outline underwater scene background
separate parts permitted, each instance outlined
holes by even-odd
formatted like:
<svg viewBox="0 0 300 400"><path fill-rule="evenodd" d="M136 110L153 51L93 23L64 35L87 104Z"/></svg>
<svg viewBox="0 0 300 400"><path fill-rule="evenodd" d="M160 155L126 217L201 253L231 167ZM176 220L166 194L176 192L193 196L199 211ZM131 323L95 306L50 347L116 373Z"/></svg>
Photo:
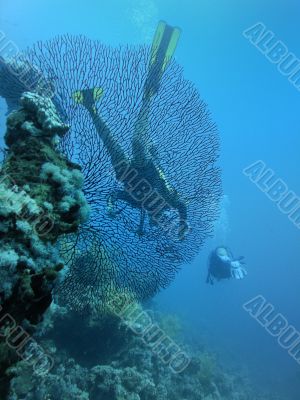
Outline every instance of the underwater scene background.
<svg viewBox="0 0 300 400"><path fill-rule="evenodd" d="M65 274L54 250L40 250L36 266L27 268L39 275L47 263L55 265L55 289L44 284L49 301L37 312L34 307L26 308L25 315L15 317L12 311L23 309L24 301L13 306L15 277L19 267L10 275L1 274L1 308L7 306L19 324L50 356L50 368L34 372L24 356L21 361L8 354L0 341L1 399L96 399L111 400L278 399L300 399L300 320L299 316L300 202L299 164L300 48L297 32L300 14L300 3L295 0L238 1L178 0L112 0L108 1L0 0L0 57L8 57L7 43L27 54L28 59L55 87L56 93L51 104L29 96L21 99L25 121L35 122L33 111L48 116L55 124L47 127L47 118L41 124L51 149L36 147L30 152L28 163L41 150L43 165L41 179L52 187L43 187L47 200L60 201L60 213L55 213L56 240L61 233L70 235L59 244L64 261L77 260L75 267ZM93 43L100 41L113 61L102 76L115 90L108 100L103 99L95 112L105 107L105 115L126 153L130 155L130 128L139 112L133 100L139 98L128 75L121 86L113 73L129 56L119 57L120 46L146 46L138 55L133 51L131 62L141 63L133 82L142 82L151 56L149 51L159 20L182 29L173 63L162 77L161 94L154 98L153 121L146 142L153 140L158 148L156 155L171 184L180 186L182 196L190 197L188 220L190 227L186 247L178 236L172 244L159 233L139 236L124 229L138 220L136 209L111 218L106 215L106 200L97 194L117 187L107 168L110 162L103 144L96 134L92 136L91 110L75 109L72 92L92 87L98 73L97 56L88 54L83 67L80 41L65 48L59 46L46 51L46 42L60 35L84 35ZM235 257L245 256L247 275L242 279L222 279L213 285L206 284L210 254L219 246L229 247ZM8 147L3 163L5 171L18 180L11 163L26 151L26 146L17 151L13 146L20 140L16 132L22 128L12 119L7 123L7 102L0 68L0 110L1 148ZM153 339L160 331L151 330L156 325L180 359L169 358ZM12 267L14 261L7 262L7 231L0 227L1 268ZM64 122L77 134L63 142L62 149L68 160L56 153L55 137L64 135L67 129ZM120 303L107 306L111 295L134 302L134 311L120 312ZM193 134L198 125L193 118L200 113L209 131L199 129L207 139L198 142ZM1 189L0 223L5 223L9 215L2 210L9 194ZM62 200L50 191L57 186L69 185ZM79 209L64 221L64 206L69 212L73 205L74 198ZM167 120L165 133L155 127L161 116ZM141 335L142 324L155 321L145 337ZM183 126L178 128L176 117L184 105ZM7 326L0 323L1 340L7 341ZM74 236L80 224L79 246L74 246ZM80 74L81 68L91 71L84 80ZM124 126L115 116L116 109L124 118ZM89 261L89 250L97 254L96 261ZM81 176L73 162L83 167ZM204 171L200 178L196 173L196 167ZM35 237L29 246L40 245ZM71 60L68 68L63 66L67 59Z"/></svg>

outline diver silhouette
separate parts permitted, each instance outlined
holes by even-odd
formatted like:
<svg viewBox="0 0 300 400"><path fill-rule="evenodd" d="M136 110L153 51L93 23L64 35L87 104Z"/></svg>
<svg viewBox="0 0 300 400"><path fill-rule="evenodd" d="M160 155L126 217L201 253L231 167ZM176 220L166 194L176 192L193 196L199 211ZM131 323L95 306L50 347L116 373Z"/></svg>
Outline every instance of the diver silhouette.
<svg viewBox="0 0 300 400"><path fill-rule="evenodd" d="M212 251L209 258L207 280L206 278L206 283L214 284L215 280L219 281L225 279L232 279L230 278L239 279L243 279L247 274L247 272L243 266L244 262L244 257L242 256L237 259L235 259L230 249L226 247L218 247L213 251Z"/></svg>
<svg viewBox="0 0 300 400"><path fill-rule="evenodd" d="M96 88L77 91L73 95L75 102L84 106L91 116L94 125L109 155L116 175L116 179L124 185L124 190L116 190L108 197L108 213L114 217L124 209L116 211L116 203L119 199L132 207L140 210L140 221L137 233L141 236L144 232L145 217L148 215L150 225L158 225L170 211L176 210L178 215L178 239L183 240L188 230L187 217L187 205L178 192L167 180L155 157L155 147L147 144L146 136L152 100L159 90L162 77L174 54L180 35L180 29L172 27L161 21L157 28L152 45L149 68L144 87L141 108L136 121L132 139L132 157L128 158L110 130L99 114L96 107L97 101L101 99L104 91L100 88Z"/></svg>

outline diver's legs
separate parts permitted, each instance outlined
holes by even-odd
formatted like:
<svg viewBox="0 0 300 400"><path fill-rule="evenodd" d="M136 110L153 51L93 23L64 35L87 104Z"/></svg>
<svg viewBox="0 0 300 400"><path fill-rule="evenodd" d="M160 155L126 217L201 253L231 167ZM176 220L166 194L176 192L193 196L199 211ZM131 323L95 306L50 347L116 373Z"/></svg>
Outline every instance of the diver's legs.
<svg viewBox="0 0 300 400"><path fill-rule="evenodd" d="M89 110L91 116L95 127L98 134L102 140L104 145L108 152L110 156L113 166L115 170L119 164L125 161L128 161L126 156L122 148L114 138L110 130L95 110Z"/></svg>
<svg viewBox="0 0 300 400"><path fill-rule="evenodd" d="M82 105L88 112L92 120L96 130L103 143L103 144L110 156L113 166L116 172L117 165L121 163L128 162L126 155L121 147L118 142L114 138L108 126L102 119L97 111L96 103L101 97L103 93L103 89L99 88L94 88L92 89L79 90L73 93L73 98L76 103Z"/></svg>
<svg viewBox="0 0 300 400"><path fill-rule="evenodd" d="M148 129L148 125L150 109L150 99L143 99L141 109L136 122L133 134L132 141L132 159L134 163L140 166L144 165L146 162L146 160L149 160L151 156L149 152L149 145L147 145L147 139L146 134Z"/></svg>
<svg viewBox="0 0 300 400"><path fill-rule="evenodd" d="M180 29L169 25L162 21L160 21L157 27L152 43L148 71L143 90L143 95L141 109L137 118L133 135L132 144L133 161L141 163L145 160L149 160L152 158L149 150L152 144L148 143L146 135L148 130L150 109L151 104L153 97L158 93L163 75L173 56L180 36Z"/></svg>

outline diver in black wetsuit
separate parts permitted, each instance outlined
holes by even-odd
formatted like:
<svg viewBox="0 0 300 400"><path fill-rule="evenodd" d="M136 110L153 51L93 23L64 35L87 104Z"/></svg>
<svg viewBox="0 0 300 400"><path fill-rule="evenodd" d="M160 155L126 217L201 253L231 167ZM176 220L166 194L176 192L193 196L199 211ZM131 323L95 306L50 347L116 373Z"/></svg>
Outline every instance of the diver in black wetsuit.
<svg viewBox="0 0 300 400"><path fill-rule="evenodd" d="M232 279L230 278L239 279L243 279L247 274L247 272L243 266L244 262L244 257L239 257L238 259L234 259L232 252L228 248L224 247L217 247L210 255L208 269L208 273L206 283L214 284L215 280L219 281L225 279Z"/></svg>
<svg viewBox="0 0 300 400"><path fill-rule="evenodd" d="M94 125L110 156L116 175L116 179L124 184L124 190L113 191L108 200L108 210L112 216L116 215L115 206L116 201L121 200L133 207L141 210L141 215L138 234L142 236L146 212L151 224L157 224L164 213L173 209L177 211L179 219L178 228L178 237L181 241L188 231L187 220L187 205L173 186L167 180L163 172L154 159L152 149L146 145L145 135L149 120L150 108L152 99L159 89L162 76L175 51L181 31L160 21L153 41L149 69L144 89L141 109L135 125L132 142L132 158L128 159L122 148L114 138L110 130L97 111L95 104L103 94L103 89L97 88L79 91L74 93L74 100L85 107L93 120ZM140 189L143 184L144 196L136 195L136 189ZM155 207L150 208L150 200L155 203Z"/></svg>

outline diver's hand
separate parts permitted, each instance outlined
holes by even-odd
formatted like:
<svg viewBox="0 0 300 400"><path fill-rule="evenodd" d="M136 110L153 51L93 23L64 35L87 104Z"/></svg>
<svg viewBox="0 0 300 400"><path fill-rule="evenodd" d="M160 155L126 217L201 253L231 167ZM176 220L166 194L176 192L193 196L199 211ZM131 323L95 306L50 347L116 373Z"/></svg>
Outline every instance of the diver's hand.
<svg viewBox="0 0 300 400"><path fill-rule="evenodd" d="M242 279L247 275L247 271L242 267L242 263L238 260L231 262L231 274L234 279Z"/></svg>

